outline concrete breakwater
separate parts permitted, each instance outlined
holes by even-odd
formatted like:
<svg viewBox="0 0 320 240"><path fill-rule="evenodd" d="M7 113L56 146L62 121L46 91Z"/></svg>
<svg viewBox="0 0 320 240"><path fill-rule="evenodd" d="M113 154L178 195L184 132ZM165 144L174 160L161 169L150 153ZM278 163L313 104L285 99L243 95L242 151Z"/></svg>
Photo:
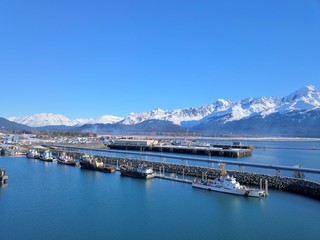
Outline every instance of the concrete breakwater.
<svg viewBox="0 0 320 240"><path fill-rule="evenodd" d="M233 175L241 184L260 186L260 178L264 181L267 180L269 188L278 189L303 195L311 197L320 200L320 183L302 179L279 176L274 176L263 174L245 172L235 171L228 171L229 175ZM197 166L191 166L180 164L173 164L164 162L160 162L141 160L132 159L120 157L100 156L94 156L107 164L119 165L124 164L132 164L133 166L137 166L140 164L145 164L152 167L156 171L164 170L167 174L168 173L187 176L196 178L201 179L204 174L209 179L214 179L220 176L220 170L212 168L203 167ZM81 154L77 153L73 153L75 158L80 158Z"/></svg>

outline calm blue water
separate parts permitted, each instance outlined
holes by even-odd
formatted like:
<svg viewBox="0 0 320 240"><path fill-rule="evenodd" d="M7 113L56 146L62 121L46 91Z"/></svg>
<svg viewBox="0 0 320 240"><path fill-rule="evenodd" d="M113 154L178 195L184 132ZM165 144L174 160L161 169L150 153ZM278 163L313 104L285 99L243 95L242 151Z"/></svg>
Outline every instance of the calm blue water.
<svg viewBox="0 0 320 240"><path fill-rule="evenodd" d="M65 166L54 163L47 163L37 160L32 160L22 157L0 157L0 167L5 167L9 178L8 185L0 187L0 239L6 240L65 239L192 239L300 239L309 239L316 240L320 239L319 223L320 219L320 201L280 191L271 190L269 198L255 199L206 191L199 189L194 189L188 184L156 179L146 181L125 177L121 177L119 173L109 174L86 170L82 170L78 167ZM276 158L274 154L271 159Z"/></svg>

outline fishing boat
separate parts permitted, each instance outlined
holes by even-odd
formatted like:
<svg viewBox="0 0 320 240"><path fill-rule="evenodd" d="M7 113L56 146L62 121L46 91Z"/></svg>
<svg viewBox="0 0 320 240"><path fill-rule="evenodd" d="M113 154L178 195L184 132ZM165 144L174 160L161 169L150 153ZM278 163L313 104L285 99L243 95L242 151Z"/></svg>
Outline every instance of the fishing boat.
<svg viewBox="0 0 320 240"><path fill-rule="evenodd" d="M35 149L29 149L27 153L26 152L26 157L29 158L35 159L39 159L40 155L40 153Z"/></svg>
<svg viewBox="0 0 320 240"><path fill-rule="evenodd" d="M80 159L80 164L81 168L86 169L88 169L103 172L108 173L112 173L116 172L116 168L113 166L106 165L100 160L96 158L91 155L85 154Z"/></svg>
<svg viewBox="0 0 320 240"><path fill-rule="evenodd" d="M14 145L3 145L0 154L3 156L25 156L26 154L25 149L19 147Z"/></svg>
<svg viewBox="0 0 320 240"><path fill-rule="evenodd" d="M43 161L52 162L53 162L53 156L51 151L50 150L46 150L40 155L39 159Z"/></svg>
<svg viewBox="0 0 320 240"><path fill-rule="evenodd" d="M154 178L155 177L155 173L151 167L147 167L147 166L143 164L136 167L134 167L126 165L120 165L120 171L122 176L127 176L144 179Z"/></svg>
<svg viewBox="0 0 320 240"><path fill-rule="evenodd" d="M62 152L58 158L57 157L57 161L59 164L63 164L72 166L76 166L76 161L73 159L74 158L68 155L67 154L66 152Z"/></svg>
<svg viewBox="0 0 320 240"><path fill-rule="evenodd" d="M7 181L9 177L5 174L5 169L4 168L0 168L0 184L5 184Z"/></svg>
<svg viewBox="0 0 320 240"><path fill-rule="evenodd" d="M216 191L219 192L232 194L245 196L250 197L258 197L267 196L266 191L262 190L263 189L249 188L247 187L242 185L238 182L236 180L233 176L229 176L225 169L223 164L220 164L221 172L221 176L218 178L212 181L204 180L200 181L196 180L192 182L192 187L208 190Z"/></svg>

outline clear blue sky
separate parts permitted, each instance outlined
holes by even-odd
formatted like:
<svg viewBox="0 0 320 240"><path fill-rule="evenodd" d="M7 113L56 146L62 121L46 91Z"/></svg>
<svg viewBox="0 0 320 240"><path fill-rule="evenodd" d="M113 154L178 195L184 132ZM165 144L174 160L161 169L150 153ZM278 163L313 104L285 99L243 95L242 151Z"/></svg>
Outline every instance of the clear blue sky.
<svg viewBox="0 0 320 240"><path fill-rule="evenodd" d="M0 79L1 95L0 116L4 117L29 115L37 113L61 113L70 118L91 117L99 117L105 114L109 114L123 117L131 112L141 112L159 108L167 110L207 105L221 98L237 101L248 97L273 96L284 96L304 86L313 85L320 90L320 1L314 0L228 0L224 1L206 0L147 0L143 1L127 0L85 0L0 0Z"/></svg>

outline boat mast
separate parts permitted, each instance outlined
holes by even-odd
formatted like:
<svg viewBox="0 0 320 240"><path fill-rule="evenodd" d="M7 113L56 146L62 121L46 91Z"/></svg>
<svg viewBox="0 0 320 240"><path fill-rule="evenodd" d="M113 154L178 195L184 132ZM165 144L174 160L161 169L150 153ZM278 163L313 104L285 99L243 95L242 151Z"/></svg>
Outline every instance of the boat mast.
<svg viewBox="0 0 320 240"><path fill-rule="evenodd" d="M219 164L221 171L221 176L225 177L226 175L227 177L227 173L224 167L224 164L222 163Z"/></svg>

